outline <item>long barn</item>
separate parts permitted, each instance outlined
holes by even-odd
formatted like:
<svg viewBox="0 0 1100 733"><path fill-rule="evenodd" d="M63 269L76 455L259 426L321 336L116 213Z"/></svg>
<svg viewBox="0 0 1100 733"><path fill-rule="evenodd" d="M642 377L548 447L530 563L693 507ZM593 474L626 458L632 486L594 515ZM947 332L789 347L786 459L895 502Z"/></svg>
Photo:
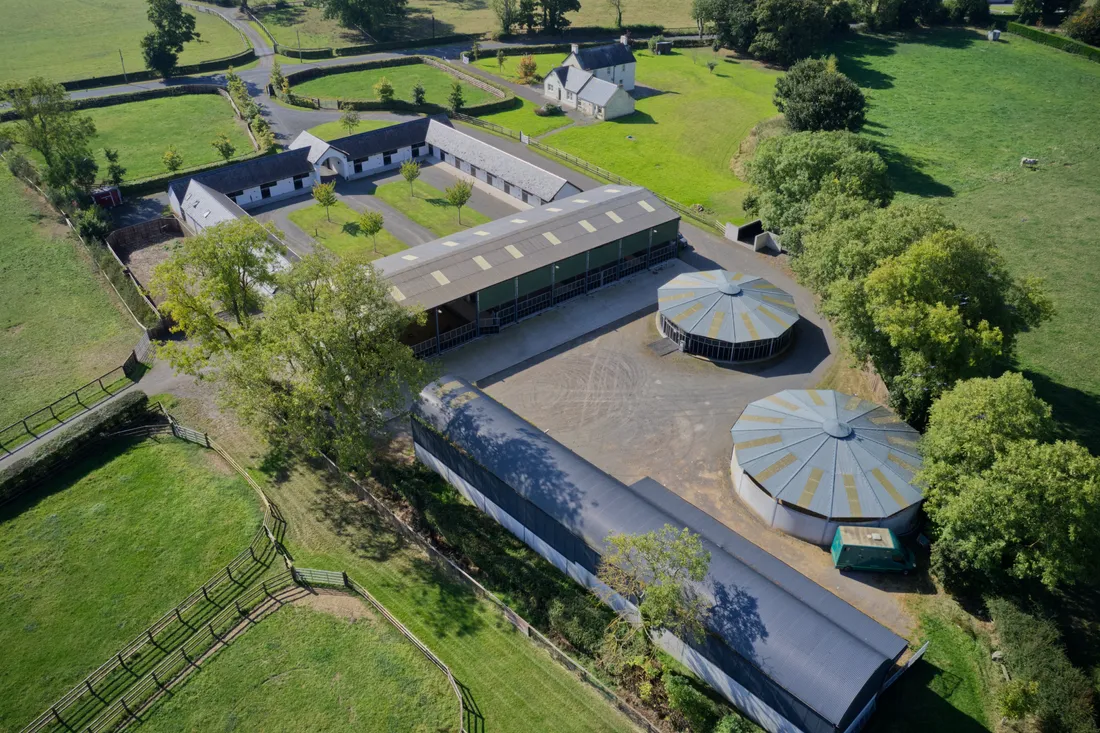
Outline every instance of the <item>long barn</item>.
<svg viewBox="0 0 1100 733"><path fill-rule="evenodd" d="M853 732L864 725L906 645L906 641L651 479L629 487L595 467L462 379L445 377L425 389L413 411L412 429L417 457L456 487L463 495L575 581L595 590L601 587L596 575L607 536L612 533L644 533L669 524L698 533L712 557L709 575L699 589L715 603L706 641L687 644L666 633L659 644L768 731ZM622 597L609 600L617 609L629 612L633 607Z"/></svg>

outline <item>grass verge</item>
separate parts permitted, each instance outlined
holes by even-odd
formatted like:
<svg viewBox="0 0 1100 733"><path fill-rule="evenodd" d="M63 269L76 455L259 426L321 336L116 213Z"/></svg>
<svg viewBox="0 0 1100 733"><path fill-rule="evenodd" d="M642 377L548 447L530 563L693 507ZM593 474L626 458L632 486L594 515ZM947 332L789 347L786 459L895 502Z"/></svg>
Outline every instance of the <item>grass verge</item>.
<svg viewBox="0 0 1100 733"><path fill-rule="evenodd" d="M405 181L397 181L380 185L376 188L374 195L394 208L399 210L412 221L428 229L440 237L489 221L487 217L467 206L461 211L461 223L454 208L447 203L444 192L418 179L413 186L413 192L411 196L409 186Z"/></svg>
<svg viewBox="0 0 1100 733"><path fill-rule="evenodd" d="M319 244L339 256L356 256L372 260L395 253L408 247L384 228L377 236L377 246L372 238L360 233L358 222L359 214L341 201L329 209L327 217L324 208L317 204L293 211L288 215L289 219Z"/></svg>
<svg viewBox="0 0 1100 733"><path fill-rule="evenodd" d="M262 519L260 506L250 487L212 452L170 437L140 442L118 441L65 469L46 485L0 509L0 613L6 622L0 626L0 645L6 650L0 662L0 730L17 730L191 592L247 546Z"/></svg>
<svg viewBox="0 0 1100 733"><path fill-rule="evenodd" d="M307 131L323 140L328 141L348 136L347 130L338 120L320 124ZM361 119L358 125L350 134L357 134L390 126L396 123L388 120L381 120Z"/></svg>
<svg viewBox="0 0 1100 733"><path fill-rule="evenodd" d="M394 98L412 102L412 90L418 81L424 86L427 102L446 106L455 77L434 67L419 63L409 65L347 72L319 77L294 85L293 92L302 96L333 99L376 100L378 96L374 86L385 77L394 87ZM464 104L468 106L497 99L485 91L461 81L464 97Z"/></svg>

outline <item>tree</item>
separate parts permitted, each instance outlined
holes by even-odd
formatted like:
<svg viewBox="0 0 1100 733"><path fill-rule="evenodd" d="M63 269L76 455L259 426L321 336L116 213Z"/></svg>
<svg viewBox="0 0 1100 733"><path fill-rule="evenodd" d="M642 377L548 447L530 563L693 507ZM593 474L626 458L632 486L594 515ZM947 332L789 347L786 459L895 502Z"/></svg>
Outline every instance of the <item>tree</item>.
<svg viewBox="0 0 1100 733"><path fill-rule="evenodd" d="M275 58L270 72L269 83L276 95L282 91L286 82L286 78L282 72L280 62Z"/></svg>
<svg viewBox="0 0 1100 733"><path fill-rule="evenodd" d="M498 21L500 32L505 35L510 34L515 26L518 13L518 5L517 0L490 0L490 7ZM498 58L501 56L498 50Z"/></svg>
<svg viewBox="0 0 1100 733"><path fill-rule="evenodd" d="M173 173L179 170L183 164L183 158L174 145L170 145L162 157L162 161L165 167L169 172Z"/></svg>
<svg viewBox="0 0 1100 733"><path fill-rule="evenodd" d="M358 220L358 225L360 230L364 235L372 237L374 252L378 253L377 244L377 235L382 231L384 224L384 218L382 214L378 212L369 210L362 212Z"/></svg>
<svg viewBox="0 0 1100 733"><path fill-rule="evenodd" d="M596 576L612 593L632 603L638 610L634 618L619 617L609 626L602 655L614 667L624 650L632 650L638 641L647 659L655 655L654 637L666 630L686 641L703 639L712 603L697 590L709 570L711 555L703 546L700 537L687 529L678 529L666 523L661 529L642 534L610 534ZM604 597L605 602L614 600L614 596ZM625 621L630 628L622 628Z"/></svg>
<svg viewBox="0 0 1100 733"><path fill-rule="evenodd" d="M141 43L146 67L157 72L163 76L169 76L174 71L178 57L187 42L200 39L200 34L196 30L196 17L186 12L175 0L148 0L147 17L155 29L143 37Z"/></svg>
<svg viewBox="0 0 1100 733"><path fill-rule="evenodd" d="M338 201L335 191L335 182L315 184L312 189L312 195L319 205L325 208L326 214L326 219L331 222L331 219L329 211L330 207L335 206Z"/></svg>
<svg viewBox="0 0 1100 733"><path fill-rule="evenodd" d="M1087 44L1100 47L1100 5L1094 4L1090 6L1081 8L1063 23L1063 28L1070 37Z"/></svg>
<svg viewBox="0 0 1100 733"><path fill-rule="evenodd" d="M320 0L324 19L334 19L347 28L356 30L365 35L371 35L405 16L407 0Z"/></svg>
<svg viewBox="0 0 1100 733"><path fill-rule="evenodd" d="M87 240L94 242L105 238L112 228L110 218L100 206L93 204L85 208L80 209L75 217L80 236Z"/></svg>
<svg viewBox="0 0 1100 733"><path fill-rule="evenodd" d="M278 249L269 236L274 230L248 217L213 225L197 236L185 238L174 250L169 259L156 267L150 286L153 293L164 298L160 308L175 324L172 330L187 336L187 343L172 342L161 351L176 369L199 376L214 357L236 347L250 326L264 299L263 288L275 285L274 267L278 256ZM224 312L229 318L219 317Z"/></svg>
<svg viewBox="0 0 1100 733"><path fill-rule="evenodd" d="M502 72L506 57L505 53L503 48L497 50L496 58L498 66L498 72Z"/></svg>
<svg viewBox="0 0 1100 733"><path fill-rule="evenodd" d="M745 205L758 214L767 230L783 233L803 221L816 194L821 191L834 192L865 200L876 205L885 205L892 196L886 165L867 140L845 131L815 133L805 132L768 138L761 141L748 165L748 180L755 187Z"/></svg>
<svg viewBox="0 0 1100 733"><path fill-rule="evenodd" d="M326 451L346 470L358 471L369 467L375 459L376 447L388 445L386 422L408 411L410 393L416 395L431 378L431 367L401 341L411 327L425 324L425 315L396 303L390 295L391 285L366 262L353 257L339 258L325 252L306 256L278 279L277 293L265 306L264 318L252 323L247 338L213 372L223 383L227 403L264 432L273 445L310 454Z"/></svg>
<svg viewBox="0 0 1100 733"><path fill-rule="evenodd" d="M445 196L448 204L456 208L458 212L458 219L460 225L461 223L461 208L467 204L472 195L473 185L468 181L460 180L453 185L445 189Z"/></svg>
<svg viewBox="0 0 1100 733"><path fill-rule="evenodd" d="M253 122L252 126L259 149L264 152L271 152L275 150L277 144L274 133L271 128L269 123L262 117L257 116Z"/></svg>
<svg viewBox="0 0 1100 733"><path fill-rule="evenodd" d="M707 23L714 25L717 38L722 45L744 53L748 52L757 32L757 26L755 16L756 0L693 0L692 15L701 31Z"/></svg>
<svg viewBox="0 0 1100 733"><path fill-rule="evenodd" d="M3 99L10 103L16 119L4 127L1 134L5 138L39 152L46 166L46 181L55 188L77 187L86 188L93 183L97 168L89 144L96 131L94 123L90 117L77 112L66 90L60 85L41 77L33 77L25 82L5 84L2 88Z"/></svg>
<svg viewBox="0 0 1100 733"><path fill-rule="evenodd" d="M763 60L785 65L810 55L823 38L826 30L824 6L820 0L757 0L754 15L757 31L749 47L750 53Z"/></svg>
<svg viewBox="0 0 1100 733"><path fill-rule="evenodd" d="M851 79L835 70L828 62L822 59L805 59L794 64L784 76L777 80L774 100L778 110L783 113L789 126L795 131L824 131L841 130L858 131L864 123L866 111L866 100L861 90Z"/></svg>
<svg viewBox="0 0 1100 733"><path fill-rule="evenodd" d="M449 106L452 112L457 113L460 111L464 103L464 95L461 81L457 80L452 81L450 93L448 99Z"/></svg>
<svg viewBox="0 0 1100 733"><path fill-rule="evenodd" d="M542 12L541 23L542 29L547 32L560 32L570 25L570 21L564 17L566 13L579 11L581 7L579 0L539 0L538 5Z"/></svg>
<svg viewBox="0 0 1100 733"><path fill-rule="evenodd" d="M621 29L623 26L623 9L624 11L625 0L606 0L607 4L616 14L616 28Z"/></svg>
<svg viewBox="0 0 1100 733"><path fill-rule="evenodd" d="M403 162L400 169L402 177L409 183L410 189L410 197L413 197L413 192L414 182L420 177L421 169L419 162L412 160L408 160Z"/></svg>
<svg viewBox="0 0 1100 733"><path fill-rule="evenodd" d="M718 63L713 58L705 62L709 72L713 74L716 67L717 69Z"/></svg>
<svg viewBox="0 0 1100 733"><path fill-rule="evenodd" d="M360 125L360 115L355 109L348 107L344 109L339 121L340 126L344 128L349 136ZM391 98L392 96L392 87L391 89Z"/></svg>
<svg viewBox="0 0 1100 733"><path fill-rule="evenodd" d="M519 0L517 20L516 25L524 27L528 34L533 32L537 26L537 22L538 0Z"/></svg>
<svg viewBox="0 0 1100 733"><path fill-rule="evenodd" d="M944 507L956 497L963 478L978 475L990 468L998 457L1004 454L1009 444L1021 440L1048 440L1054 432L1051 407L1036 396L1032 383L1019 373L1007 372L998 378L975 378L959 381L935 401L929 413L928 427L921 441L922 469L920 480L926 485L924 509L935 522Z"/></svg>
<svg viewBox="0 0 1100 733"><path fill-rule="evenodd" d="M104 154L108 162L107 175L107 182L114 186L119 186L124 179L126 172L126 168L121 165L118 150L116 149L104 148Z"/></svg>
<svg viewBox="0 0 1100 733"><path fill-rule="evenodd" d="M374 89L379 100L384 103L392 102L394 95L394 87L387 77L384 76L374 85Z"/></svg>
<svg viewBox="0 0 1100 733"><path fill-rule="evenodd" d="M412 90L412 95L413 103L418 106L421 106L425 104L426 96L426 91L418 78Z"/></svg>
<svg viewBox="0 0 1100 733"><path fill-rule="evenodd" d="M850 346L857 359L870 359L890 390L892 407L906 419L921 428L933 401L960 379L989 375L1000 361L1013 357L1015 340L1020 331L1036 326L1053 315L1053 308L1038 279L1013 280L1004 261L991 239L953 229L931 234L899 254L884 261L861 282L834 289L827 310L836 320L837 328L850 338Z"/></svg>
<svg viewBox="0 0 1100 733"><path fill-rule="evenodd" d="M944 0L943 7L948 21L952 23L974 25L983 25L989 22L991 16L990 12L989 3L984 0Z"/></svg>
<svg viewBox="0 0 1100 733"><path fill-rule="evenodd" d="M227 163L232 158L235 152L235 146L226 134L220 134L211 144Z"/></svg>
<svg viewBox="0 0 1100 733"><path fill-rule="evenodd" d="M537 73L537 63L533 56L528 54L521 57L517 67L518 81L524 84L530 83L534 80Z"/></svg>
<svg viewBox="0 0 1100 733"><path fill-rule="evenodd" d="M480 55L481 49L480 43L478 41L474 41L474 43L472 44L470 53L473 61L477 61Z"/></svg>
<svg viewBox="0 0 1100 733"><path fill-rule="evenodd" d="M1094 553L1100 542L1100 460L1076 443L1062 441L1044 444L1034 440L1011 441L986 472L962 477L955 497L937 511L937 545L944 545L939 558L949 560L953 572L979 575L995 581L1007 577L1019 580L1035 580L1050 588L1095 577Z"/></svg>
<svg viewBox="0 0 1100 733"><path fill-rule="evenodd" d="M1032 24L1041 20L1044 25L1058 25L1064 16L1073 14L1082 4L1081 0L1014 0L1014 11L1019 17L1019 22L1025 24Z"/></svg>

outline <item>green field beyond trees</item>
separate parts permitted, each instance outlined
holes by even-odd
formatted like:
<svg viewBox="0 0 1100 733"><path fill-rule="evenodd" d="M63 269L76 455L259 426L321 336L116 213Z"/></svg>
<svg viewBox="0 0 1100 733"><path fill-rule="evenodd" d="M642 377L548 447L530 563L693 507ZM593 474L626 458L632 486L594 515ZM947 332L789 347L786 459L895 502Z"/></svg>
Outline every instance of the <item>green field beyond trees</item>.
<svg viewBox="0 0 1100 733"><path fill-rule="evenodd" d="M457 78L425 63L348 72L320 77L293 86L294 93L308 97L336 99L374 100L378 97L374 87L384 76L393 84L395 99L411 101L413 88L418 80L424 86L427 102L446 106L453 81ZM464 103L468 106L494 100L493 96L481 89L463 82Z"/></svg>
<svg viewBox="0 0 1100 733"><path fill-rule="evenodd" d="M1095 452L1100 452L1100 368L1099 300L1094 296L1100 265L1100 183L1100 64L1009 34L990 44L981 33L966 30L944 29L890 38L854 35L829 49L839 57L839 68L868 91L870 105L864 134L884 149L900 199L926 197L938 200L956 224L992 234L1016 275L1042 275L1058 310L1053 320L1018 340L1019 365L1035 383L1041 397L1054 405L1055 415ZM1037 170L1022 168L1019 161L1025 156L1039 159Z"/></svg>
<svg viewBox="0 0 1100 733"><path fill-rule="evenodd" d="M36 0L25 2L11 1L3 3L3 23L4 43L0 45L0 82L43 76L59 82L122 73L124 62L127 73L144 69L140 39L153 28L146 18L146 0ZM238 31L220 18L207 13L190 11L197 17L196 28L202 39L187 44L179 59L181 65L229 56L246 50L247 46Z"/></svg>
<svg viewBox="0 0 1100 733"><path fill-rule="evenodd" d="M711 74L705 63L713 58L709 49L687 49L656 58L645 51L637 51L637 86L652 89L657 93L638 100L634 114L598 124L569 127L550 136L544 141L687 205L702 204L719 220L741 222L745 216L741 203L749 187L731 172L730 165L740 143L757 123L777 114L772 102L775 81L779 74L750 61L720 57L718 67ZM535 56L539 74L545 74L567 56L561 52ZM483 58L476 65L497 74L496 58ZM510 79L519 57L508 57L502 74Z"/></svg>
<svg viewBox="0 0 1100 733"><path fill-rule="evenodd" d="M0 510L0 642L0 731L18 731L67 690L197 588L248 545L262 518L259 502L250 487L212 451L172 438L160 438L137 443L122 439L69 466L44 485Z"/></svg>
<svg viewBox="0 0 1100 733"><path fill-rule="evenodd" d="M122 364L139 336L139 329L75 238L51 216L42 218L47 206L10 175L6 166L0 166L0 384L4 385L0 408L1 428Z"/></svg>
<svg viewBox="0 0 1100 733"><path fill-rule="evenodd" d="M141 727L146 731L214 730L325 731L350 730L422 733L458 732L459 728L458 701L443 672L380 615L357 598L339 595L318 597L316 601L337 605L333 613L299 605L285 606L253 627L217 655L172 696L160 704Z"/></svg>

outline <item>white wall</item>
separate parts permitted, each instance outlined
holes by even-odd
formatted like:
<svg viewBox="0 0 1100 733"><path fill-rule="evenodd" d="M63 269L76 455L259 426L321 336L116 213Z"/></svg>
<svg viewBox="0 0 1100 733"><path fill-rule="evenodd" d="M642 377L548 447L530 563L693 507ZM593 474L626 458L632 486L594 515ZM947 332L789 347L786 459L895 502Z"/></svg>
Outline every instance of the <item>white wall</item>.
<svg viewBox="0 0 1100 733"><path fill-rule="evenodd" d="M295 190L293 178L280 179L270 190L269 198L263 198L260 185L244 189L243 193L234 199L237 204L245 209L252 208L282 199L309 193L314 185L319 182L319 177L315 169L308 177L303 180L303 187Z"/></svg>
<svg viewBox="0 0 1100 733"><path fill-rule="evenodd" d="M607 104L604 111L603 119L608 120L633 113L635 109L634 99L624 90L620 90L614 94Z"/></svg>
<svg viewBox="0 0 1100 733"><path fill-rule="evenodd" d="M569 560L531 533L520 523L487 498L475 487L467 482L421 445L415 443L414 450L419 460L444 478L479 509L490 516L559 569L581 584L596 592L604 602L623 615L636 618L637 609L625 599L614 593L583 567ZM666 651L703 679L741 711L770 733L800 733L798 728L694 650L667 632L655 641Z"/></svg>
<svg viewBox="0 0 1100 733"><path fill-rule="evenodd" d="M405 161L413 159L411 146L406 146L397 150L392 156L390 164L385 164L383 153L370 156L362 162L362 170L359 174L354 172L354 159L349 159L347 165L344 177L349 180L366 177L380 172L397 168ZM428 157L426 144L421 147L420 158Z"/></svg>

